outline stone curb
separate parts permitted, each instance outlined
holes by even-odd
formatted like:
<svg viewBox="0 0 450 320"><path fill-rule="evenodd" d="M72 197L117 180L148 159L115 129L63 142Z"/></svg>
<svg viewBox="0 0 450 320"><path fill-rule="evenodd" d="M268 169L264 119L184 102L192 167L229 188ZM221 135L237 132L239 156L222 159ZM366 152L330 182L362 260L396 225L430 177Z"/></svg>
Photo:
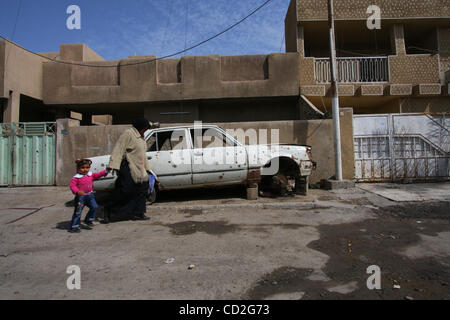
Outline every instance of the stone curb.
<svg viewBox="0 0 450 320"><path fill-rule="evenodd" d="M150 210L170 210L200 210L223 209L243 209L247 208L256 209L292 209L305 210L322 209L326 209L332 207L349 207L348 205L344 205L335 203L314 201L315 202L293 202L271 203L252 203L232 204L206 205L181 205L169 206L153 205L146 207Z"/></svg>

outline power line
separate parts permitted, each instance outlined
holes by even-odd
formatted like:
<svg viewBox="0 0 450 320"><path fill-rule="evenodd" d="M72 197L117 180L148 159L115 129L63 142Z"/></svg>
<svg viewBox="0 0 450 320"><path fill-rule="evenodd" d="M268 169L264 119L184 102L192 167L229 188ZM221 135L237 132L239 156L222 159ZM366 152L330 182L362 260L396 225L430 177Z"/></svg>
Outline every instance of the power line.
<svg viewBox="0 0 450 320"><path fill-rule="evenodd" d="M189 12L189 0L185 0L186 2L185 22L185 27L184 44L184 49L186 49L187 43L188 24Z"/></svg>
<svg viewBox="0 0 450 320"><path fill-rule="evenodd" d="M18 22L19 17L21 10L22 4L22 0L19 0L19 5L16 16L15 23L13 28L13 32L11 38L13 40L15 35L16 29Z"/></svg>
<svg viewBox="0 0 450 320"><path fill-rule="evenodd" d="M50 61L57 63L71 65L79 66L92 67L105 68L131 66L149 63L160 60L172 57L186 52L196 48L218 37L239 25L252 16L273 0L266 0L264 3L255 9L249 14L237 22L220 32L190 47L180 51L161 57L153 59L142 61L124 64L116 65L93 65L73 62L57 60L53 59L31 51L17 44L1 35L0 34L0 38L1 38L14 45L21 48L26 51L33 54Z"/></svg>
<svg viewBox="0 0 450 320"><path fill-rule="evenodd" d="M172 13L173 5L175 0L168 0L170 1L170 5L169 14L166 24L163 37L162 46L160 51L161 53L164 52L165 42L166 42L167 32L170 24L171 16L172 18Z"/></svg>
<svg viewBox="0 0 450 320"><path fill-rule="evenodd" d="M19 4L18 9L17 11L14 25L11 38L13 40L15 36L16 29L18 22L21 10L22 4L22 0L19 0ZM6 55L5 62L5 66L7 66L9 56L10 52L10 50L9 50Z"/></svg>

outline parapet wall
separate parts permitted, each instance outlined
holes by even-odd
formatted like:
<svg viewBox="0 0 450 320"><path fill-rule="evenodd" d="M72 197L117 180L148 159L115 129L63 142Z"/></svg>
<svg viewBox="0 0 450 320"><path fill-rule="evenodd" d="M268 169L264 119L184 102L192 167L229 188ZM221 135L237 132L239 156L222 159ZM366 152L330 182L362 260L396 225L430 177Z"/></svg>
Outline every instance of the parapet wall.
<svg viewBox="0 0 450 320"><path fill-rule="evenodd" d="M52 62L44 63L43 68L44 104L82 104L105 103L179 101L188 100L234 98L265 97L298 96L299 90L298 53L277 53L268 55L222 56L216 55L182 57L178 59L154 60L156 57L134 57L117 61L82 62L84 64L105 65L105 68L70 65Z"/></svg>
<svg viewBox="0 0 450 320"><path fill-rule="evenodd" d="M42 100L42 62L46 60L27 51L20 47L10 43L6 40L0 39L0 98L9 98L9 92L12 91L18 94L26 95L35 99Z"/></svg>

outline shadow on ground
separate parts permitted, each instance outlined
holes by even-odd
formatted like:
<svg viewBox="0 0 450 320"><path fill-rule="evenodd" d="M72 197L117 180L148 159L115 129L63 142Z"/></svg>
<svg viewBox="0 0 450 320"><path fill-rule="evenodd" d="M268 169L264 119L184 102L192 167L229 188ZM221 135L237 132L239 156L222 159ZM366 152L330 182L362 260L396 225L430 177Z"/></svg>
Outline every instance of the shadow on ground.
<svg viewBox="0 0 450 320"><path fill-rule="evenodd" d="M406 247L417 245L421 240L420 234L436 237L438 233L450 230L450 202L438 202L429 205L413 203L402 207L391 207L374 211L381 217L356 223L337 225L319 225L320 239L312 242L307 246L330 256L326 266L322 270L330 280L326 281L316 281L309 279L314 270L296 268L288 266L277 269L259 279L243 298L248 299L262 299L278 294L286 294L304 292L303 299L406 299L450 299L450 258L441 256L438 261L435 257L410 259L400 254ZM366 273L367 267L374 265L381 267L381 290L369 290L365 284L370 275ZM347 293L331 292L327 289L338 287L352 287ZM419 225L416 220L419 216L422 220ZM399 285L401 289L396 289L393 285Z"/></svg>
<svg viewBox="0 0 450 320"><path fill-rule="evenodd" d="M246 199L246 190L244 186L229 186L225 187L203 188L193 189L175 190L159 192L157 198L157 203L179 202L199 200L223 200L222 203L227 203L228 199L237 198L242 199Z"/></svg>

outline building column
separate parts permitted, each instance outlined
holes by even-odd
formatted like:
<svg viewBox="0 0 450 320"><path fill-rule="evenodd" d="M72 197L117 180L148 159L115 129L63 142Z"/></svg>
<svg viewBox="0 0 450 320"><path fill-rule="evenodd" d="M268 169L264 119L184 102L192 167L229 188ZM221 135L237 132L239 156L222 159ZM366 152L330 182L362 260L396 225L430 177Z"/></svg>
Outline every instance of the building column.
<svg viewBox="0 0 450 320"><path fill-rule="evenodd" d="M394 50L394 54L397 55L406 55L405 41L404 36L404 25L400 24L394 24L391 28L391 45Z"/></svg>
<svg viewBox="0 0 450 320"><path fill-rule="evenodd" d="M3 122L8 123L15 122L19 122L20 100L20 93L16 91L10 91L9 97L6 103L6 107L3 112Z"/></svg>
<svg viewBox="0 0 450 320"><path fill-rule="evenodd" d="M304 27L302 26L297 26L297 53L298 51L299 55L301 58L305 57L305 53L304 42L305 42L304 37Z"/></svg>

